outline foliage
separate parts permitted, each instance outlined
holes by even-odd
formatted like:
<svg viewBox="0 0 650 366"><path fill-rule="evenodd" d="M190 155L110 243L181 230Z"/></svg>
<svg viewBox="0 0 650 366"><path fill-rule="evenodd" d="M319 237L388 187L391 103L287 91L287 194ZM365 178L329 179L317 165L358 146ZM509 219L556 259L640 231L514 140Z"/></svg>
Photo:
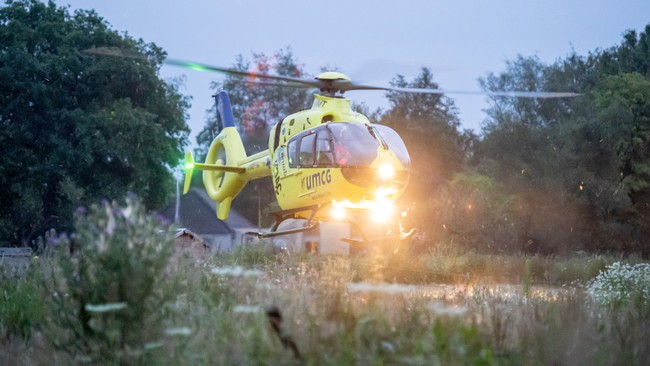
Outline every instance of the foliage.
<svg viewBox="0 0 650 366"><path fill-rule="evenodd" d="M70 238L63 236L51 240L50 244L56 255L54 264L46 274L44 284L47 311L47 333L52 344L77 359L98 362L130 364L145 361L156 354L146 352L148 345L161 339L162 335L163 320L166 314L165 305L172 293L173 283L166 279L164 271L172 252L172 234L161 227L157 219L146 214L142 203L131 196L124 207L114 204L92 205L89 212L79 211L75 219L75 234Z"/></svg>
<svg viewBox="0 0 650 366"><path fill-rule="evenodd" d="M381 115L379 122L389 126L399 133L408 148L411 157L413 174L404 198L407 202L418 202L417 209L410 215L416 225L426 231L427 221L434 213L435 208L421 198L429 195L442 187L444 183L463 167L466 143L471 139L469 133L461 134L458 130L460 123L457 110L452 100L443 95L429 94L404 93L391 91L386 94L391 107ZM390 84L395 87L406 88L438 88L438 84L433 81L433 73L427 68L422 68L420 73L411 81L407 81L402 75L397 75Z"/></svg>
<svg viewBox="0 0 650 366"><path fill-rule="evenodd" d="M520 57L507 63L506 71L497 75L490 73L480 82L486 90L556 90L581 92L581 96L569 99L529 99L505 97L492 97L489 118L483 129L483 140L478 143L473 157L474 169L493 178L518 197L520 211L515 219L536 251L557 253L569 250L620 250L646 253L650 250L645 239L650 232L648 199L650 195L650 133L648 127L650 88L647 67L650 57L648 38L649 25L644 33L627 32L621 45L584 56L572 54L550 66L543 65L536 57Z"/></svg>
<svg viewBox="0 0 650 366"><path fill-rule="evenodd" d="M647 151L650 147L650 80L637 73L625 73L606 77L595 95L595 105L599 113L599 119L603 129L603 137L618 158L618 169L620 173L620 181L629 194L638 193L650 187L650 155Z"/></svg>
<svg viewBox="0 0 650 366"><path fill-rule="evenodd" d="M107 199L121 199L130 191L140 195L148 206L153 208L164 204L174 185L169 167L177 165L188 131L185 119L188 101L179 94L176 86L168 84L159 79L157 73L165 54L157 45L116 33L95 11L80 11L70 14L67 8L57 7L54 2L42 3L36 0L8 1L0 11L0 153L3 157L0 167L0 183L4 188L0 194L3 204L0 213L0 244L26 245L52 227L60 232L71 230L74 207ZM89 55L82 51L94 47L115 47L142 57L137 59Z"/></svg>
<svg viewBox="0 0 650 366"><path fill-rule="evenodd" d="M431 240L462 243L465 249L474 249L480 252L499 252L516 253L523 250L522 233L517 220L516 203L515 197L505 193L493 178L481 174L469 173L457 173L450 182L429 198L433 212L429 217L431 221L438 223L440 230L429 230Z"/></svg>
<svg viewBox="0 0 650 366"><path fill-rule="evenodd" d="M143 316L125 323L128 311L134 311L130 301L142 293L135 288L127 293L128 300L112 296L120 291L100 291L107 296L82 306L70 287L43 298L48 310L42 323L48 342L32 337L21 342L0 342L0 364L69 364L86 362L108 364L355 364L483 364L487 365L550 364L644 364L650 354L647 339L648 317L639 303L630 303L615 312L589 301L591 295L573 282L577 279L593 277L593 272L618 259L584 254L568 257L486 255L453 247L436 247L430 254L411 256L401 251L383 258L319 256L266 252L264 261L258 254L265 249L248 247L203 264L185 263L181 258L156 279L153 293L143 301L147 309ZM125 208L107 204L94 207L82 222L91 224L95 245L79 246L71 258L61 257L54 272L43 266L47 284L59 283L67 287L66 280L75 277L77 286L87 289L82 280L92 280L96 289L104 287L102 278L137 278L149 276L151 265L138 267L137 274L133 270L141 251L114 251L113 261L122 265L106 268L111 247L127 247L107 234L112 216L115 221L113 237L132 231L131 238L151 230L144 223L133 229L124 216L136 217ZM94 332L76 341L69 356L54 349L81 329L80 311L86 310L86 324ZM281 315L279 334L273 331L265 312L274 307ZM70 277L65 268L97 268L94 278L80 272ZM144 339L122 344L111 341L127 334L140 334ZM405 282L368 282L376 273ZM290 339L299 351L299 359L280 341ZM99 251L102 242L108 244L105 252L94 254L84 249ZM146 237L162 236L155 229ZM162 260L162 251L149 253ZM80 350L92 343L90 353ZM87 299L100 293L89 291ZM91 230L78 228L80 234Z"/></svg>
<svg viewBox="0 0 650 366"><path fill-rule="evenodd" d="M309 107L311 100L311 95L305 89L266 85L266 80L229 74L222 83L215 82L211 83L211 89L217 91L221 89L228 91L233 110L233 116L242 136L248 155L264 150L268 142L269 128L290 114ZM280 50L272 56L268 56L263 53L253 53L252 61L245 58L240 54L231 68L238 71L302 78L307 76L301 64L296 60L290 48ZM212 107L204 128L197 136L197 142L199 146L196 152L197 158L202 159L206 155L211 142L219 134L218 127L216 109Z"/></svg>
<svg viewBox="0 0 650 366"><path fill-rule="evenodd" d="M42 279L38 276L42 273L34 266L38 265L35 262L24 277L10 277L8 273L2 272L0 267L0 338L6 341L15 336L25 340L29 340L33 332L43 321L45 317L45 311L44 302L39 293L38 283Z"/></svg>
<svg viewBox="0 0 650 366"><path fill-rule="evenodd" d="M444 180L460 169L463 156L461 147L461 134L457 131L460 124L457 110L452 100L443 95L433 94L405 93L391 91L386 94L391 106L381 118L381 123L385 124L396 130L405 141L411 153L414 169L419 172L424 184L430 184ZM438 89L438 84L433 81L433 73L427 68L422 68L421 73L409 82L401 75L396 76L390 84L395 87L406 88L425 88Z"/></svg>
<svg viewBox="0 0 650 366"><path fill-rule="evenodd" d="M617 309L622 307L631 303L636 306L647 307L650 305L650 264L647 263L637 264L633 266L625 263L615 262L609 266L588 284L587 289L588 293L601 305Z"/></svg>

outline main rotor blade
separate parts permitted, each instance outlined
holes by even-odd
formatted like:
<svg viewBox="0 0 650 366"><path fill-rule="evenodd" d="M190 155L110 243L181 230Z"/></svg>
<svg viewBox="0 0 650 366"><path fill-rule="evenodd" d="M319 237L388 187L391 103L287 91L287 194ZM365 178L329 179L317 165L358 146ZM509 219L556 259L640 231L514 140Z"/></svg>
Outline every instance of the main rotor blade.
<svg viewBox="0 0 650 366"><path fill-rule="evenodd" d="M543 98L541 99L575 97L582 94L569 92L547 92L525 91L469 91L461 90L439 89L411 88L391 87L387 87L359 84L343 80L336 80L333 84L333 88L343 91L364 90L379 90L410 93L435 94L441 95L446 94L484 95L491 96L513 97L526 98Z"/></svg>
<svg viewBox="0 0 650 366"><path fill-rule="evenodd" d="M390 91L415 93L434 94L454 94L477 95L512 97L527 98L540 98L544 99L555 98L563 98L574 97L582 95L578 93L566 92L546 92L524 91L468 91L460 90L438 89L407 88L401 88L389 87L384 90Z"/></svg>
<svg viewBox="0 0 650 366"><path fill-rule="evenodd" d="M134 50L125 49L116 47L95 47L86 49L81 52L94 55L107 56L125 58L144 60L146 59L146 57Z"/></svg>
<svg viewBox="0 0 650 366"><path fill-rule="evenodd" d="M242 80L241 83L252 84L257 85L265 87L285 87L303 89L313 88L314 86L305 83L291 82L279 82L259 80L252 79L254 80Z"/></svg>
<svg viewBox="0 0 650 366"><path fill-rule="evenodd" d="M358 90L377 90L412 93L435 94L450 94L483 95L501 97L536 98L546 99L553 98L564 98L580 96L580 93L564 92L509 91L472 91L441 89L407 88L378 86L359 84L346 80L314 80L285 76L270 75L262 73L245 71L174 59L165 59L163 63L171 66L182 67L200 71L216 72L244 77L271 80L267 82L256 80L251 81L263 86L275 86L301 88L317 88L323 90L344 92ZM146 58L138 52L111 47L97 47L84 50L83 52L90 54L137 59ZM280 81L283 83L273 83L272 81Z"/></svg>
<svg viewBox="0 0 650 366"><path fill-rule="evenodd" d="M163 61L164 64L172 66L187 68L194 70L201 71L215 72L252 78L257 78L303 84L307 87L314 87L318 88L320 84L318 80L313 80L284 76L271 75L267 74L247 71L242 71L234 69L193 62L168 58ZM136 59L144 59L145 57L137 52L114 47L94 47L83 51L84 53L105 56L109 56ZM291 85L296 87L298 85Z"/></svg>
<svg viewBox="0 0 650 366"><path fill-rule="evenodd" d="M272 75L247 71L241 71L233 69L186 61L174 59L167 59L163 62L168 65L173 66L188 68L199 71L208 71L253 78L257 78L303 84L309 87L318 87L320 83L316 80L310 80L292 77Z"/></svg>

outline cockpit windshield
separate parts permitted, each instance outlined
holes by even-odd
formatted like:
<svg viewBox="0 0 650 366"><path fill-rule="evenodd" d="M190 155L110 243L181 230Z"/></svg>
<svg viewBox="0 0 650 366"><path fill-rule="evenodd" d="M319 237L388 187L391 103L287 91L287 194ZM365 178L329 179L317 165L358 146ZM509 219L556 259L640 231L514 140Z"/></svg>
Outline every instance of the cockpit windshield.
<svg viewBox="0 0 650 366"><path fill-rule="evenodd" d="M390 149L396 156L405 167L410 166L411 161L409 156L408 151L404 143L398 134L392 129L384 125L372 124L372 125L378 132L381 137L386 143Z"/></svg>
<svg viewBox="0 0 650 366"><path fill-rule="evenodd" d="M288 151L289 165L293 167L323 167L327 166L348 167L367 167L376 160L379 146L385 146L391 149L404 166L410 166L410 159L404 144L396 132L386 126L339 122L331 122L326 125L297 136L288 143Z"/></svg>
<svg viewBox="0 0 650 366"><path fill-rule="evenodd" d="M332 134L333 150L336 162L338 166L369 166L377 157L377 150L380 144L367 127L367 125L351 123L329 123L327 127Z"/></svg>

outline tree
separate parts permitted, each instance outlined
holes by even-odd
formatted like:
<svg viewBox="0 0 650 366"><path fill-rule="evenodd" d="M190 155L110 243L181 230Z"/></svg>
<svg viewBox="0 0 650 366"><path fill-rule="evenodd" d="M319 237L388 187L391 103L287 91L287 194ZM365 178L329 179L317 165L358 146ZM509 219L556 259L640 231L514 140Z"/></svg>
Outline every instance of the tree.
<svg viewBox="0 0 650 366"><path fill-rule="evenodd" d="M631 196L650 187L650 81L637 73L623 73L618 75L606 77L601 88L595 94L595 105L599 113L599 121L604 130L604 137L618 157L620 182Z"/></svg>
<svg viewBox="0 0 650 366"><path fill-rule="evenodd" d="M414 214L414 220L417 226L430 235L432 230L431 219L435 216L433 211L437 206L435 193L451 179L454 173L460 171L463 167L467 151L466 147L472 144L475 137L469 132L462 134L458 131L460 123L457 110L452 100L443 95L394 92L386 93L391 107L381 116L381 122L396 130L404 141L409 151L412 161L412 168L415 172L411 177L411 181L404 198L406 201L419 202ZM397 75L390 84L395 87L424 88L438 88L438 84L433 81L433 73L427 68L422 68L420 73L410 83L401 75Z"/></svg>
<svg viewBox="0 0 650 366"><path fill-rule="evenodd" d="M452 100L443 95L432 94L406 93L390 91L386 94L391 107L382 115L381 122L395 129L405 141L411 153L414 167L422 178L430 184L448 179L453 173L461 168L463 160L463 139L458 130L460 123L457 110ZM438 88L438 84L433 81L433 73L427 68L422 68L420 73L413 81L409 82L401 75L397 75L391 82L392 87L409 88Z"/></svg>
<svg viewBox="0 0 650 366"><path fill-rule="evenodd" d="M523 222L524 234L538 242L539 246L552 251L587 249L648 250L645 238L650 232L650 127L649 115L650 85L648 70L650 59L648 35L649 25L644 33L626 32L622 44L603 51L592 52L586 57L573 54L548 66L541 64L537 58L520 58L508 63L506 71L498 75L491 74L480 82L487 90L552 90L581 92L581 97L562 100L524 100L502 97L492 98L492 106L487 110L490 120L483 128L484 137L476 149L476 167L497 180L517 196L523 208L518 219Z"/></svg>
<svg viewBox="0 0 650 366"><path fill-rule="evenodd" d="M157 73L165 55L160 48L118 33L93 11L77 11L72 15L52 2L44 3L35 0L8 1L0 11L0 151L3 157L0 167L0 183L4 188L0 194L0 242L11 244L27 244L35 237L50 229L71 230L73 208L103 199L118 199L131 192L141 196L148 207L154 208L164 204L174 184L170 169L179 161L187 138L188 130L185 120L188 101L179 94L176 86L167 84L158 78ZM94 56L83 51L94 47L114 47L139 57L133 58Z"/></svg>
<svg viewBox="0 0 650 366"><path fill-rule="evenodd" d="M248 155L267 149L268 133L271 126L290 114L308 108L312 100L310 93L305 89L278 86L282 82L277 82L275 87L263 83L267 80L228 74L223 82L215 82L211 83L211 89L215 91L223 89L228 91L233 109L233 116L238 126L246 147ZM238 71L261 73L302 78L307 76L302 66L294 57L290 48L280 50L271 57L261 53L253 53L253 60L249 61L239 54L232 68ZM206 154L211 142L218 134L216 110L212 107L204 128L197 137L198 148L197 157L201 160Z"/></svg>

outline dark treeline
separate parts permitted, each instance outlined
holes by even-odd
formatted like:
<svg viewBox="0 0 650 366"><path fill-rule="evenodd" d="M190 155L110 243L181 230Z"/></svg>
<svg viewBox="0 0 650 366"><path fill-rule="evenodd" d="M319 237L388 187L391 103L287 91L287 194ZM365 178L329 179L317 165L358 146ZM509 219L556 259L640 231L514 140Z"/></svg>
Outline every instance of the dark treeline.
<svg viewBox="0 0 650 366"><path fill-rule="evenodd" d="M103 200L121 200L130 192L138 195L149 208L156 208L167 203L175 185L170 167L179 163L189 130L185 121L189 101L177 92L177 87L160 79L157 73L166 54L159 47L117 32L94 11L77 11L70 15L69 9L35 0L7 1L0 8L0 157L0 246L31 245L35 239L52 229L62 233L72 230L73 212L77 207L90 205ZM84 51L95 47L113 47L137 58L127 58L92 55Z"/></svg>
<svg viewBox="0 0 650 366"><path fill-rule="evenodd" d="M639 252L648 255L650 248L650 55L650 24L641 32L628 31L619 45L582 56L574 53L549 65L544 65L535 57L520 57L508 63L505 72L488 75L479 81L485 90L568 91L582 93L580 97L565 99L532 99L497 97L492 98L480 141L475 141L464 166L453 171L453 177L432 190L433 194L428 203L427 211L435 228L429 234L438 239L481 250L563 253L581 250Z"/></svg>

